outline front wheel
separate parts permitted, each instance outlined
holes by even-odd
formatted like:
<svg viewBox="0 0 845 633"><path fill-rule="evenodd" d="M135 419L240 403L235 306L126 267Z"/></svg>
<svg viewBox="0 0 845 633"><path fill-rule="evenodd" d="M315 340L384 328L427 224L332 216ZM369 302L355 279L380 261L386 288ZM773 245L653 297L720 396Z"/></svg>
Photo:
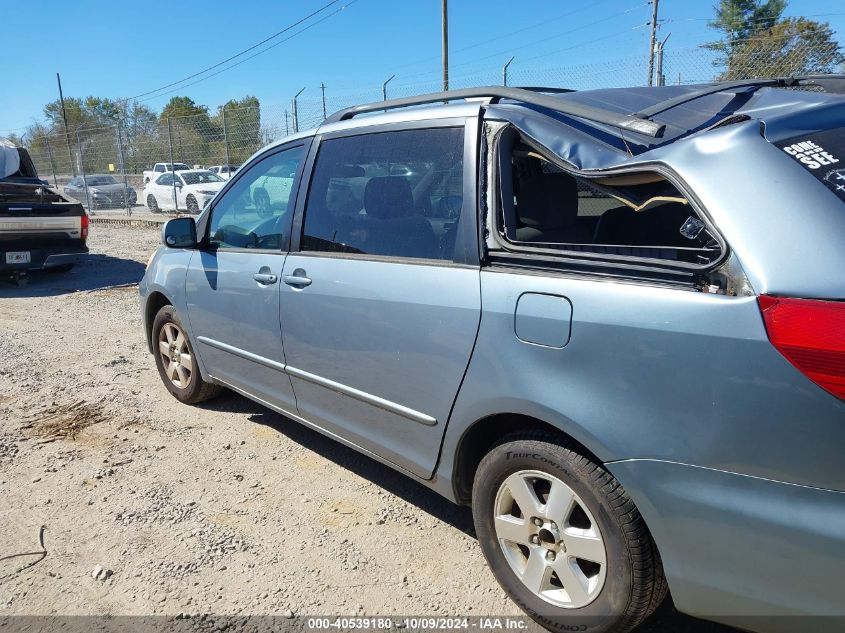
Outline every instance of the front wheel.
<svg viewBox="0 0 845 633"><path fill-rule="evenodd" d="M199 206L197 201L193 195L188 195L186 200L186 204L188 212L192 214L196 214L200 212Z"/></svg>
<svg viewBox="0 0 845 633"><path fill-rule="evenodd" d="M559 444L552 435L540 434L503 441L483 458L476 473L473 488L473 516L481 549L499 583L519 607L547 629L561 633L579 625L594 633L624 633L634 628L659 606L667 591L658 552L636 507L613 476L598 463Z"/></svg>
<svg viewBox="0 0 845 633"><path fill-rule="evenodd" d="M147 205L151 212L156 213L160 211L156 198L151 194L147 196Z"/></svg>
<svg viewBox="0 0 845 633"><path fill-rule="evenodd" d="M156 365L162 381L170 393L184 404L195 404L211 398L220 393L221 387L204 381L198 368L195 355L180 318L172 306L166 305L159 310L154 319L152 327L152 334Z"/></svg>

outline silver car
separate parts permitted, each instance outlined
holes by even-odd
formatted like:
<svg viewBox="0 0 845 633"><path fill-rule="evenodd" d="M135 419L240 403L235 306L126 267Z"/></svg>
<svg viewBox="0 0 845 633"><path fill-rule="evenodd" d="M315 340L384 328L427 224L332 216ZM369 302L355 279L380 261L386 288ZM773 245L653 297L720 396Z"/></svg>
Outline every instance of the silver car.
<svg viewBox="0 0 845 633"><path fill-rule="evenodd" d="M171 219L140 286L144 331L165 387L181 402L197 403L227 387L397 469L459 504L471 504L480 547L500 585L525 612L552 631L629 631L653 612L668 592L681 612L755 630L840 630L845 622L845 137L845 76L748 81L708 85L586 91L486 87L384 102L342 110L315 129L271 144L248 160L200 217ZM255 191L268 177L289 179L267 206L257 206Z"/></svg>

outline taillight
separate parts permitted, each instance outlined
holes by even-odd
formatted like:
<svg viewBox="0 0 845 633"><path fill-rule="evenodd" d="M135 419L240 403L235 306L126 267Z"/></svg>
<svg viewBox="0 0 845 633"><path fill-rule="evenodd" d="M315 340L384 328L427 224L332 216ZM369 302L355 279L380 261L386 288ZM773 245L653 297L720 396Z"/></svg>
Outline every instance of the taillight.
<svg viewBox="0 0 845 633"><path fill-rule="evenodd" d="M758 300L770 341L784 357L815 383L845 401L845 302L774 297L763 295Z"/></svg>
<svg viewBox="0 0 845 633"><path fill-rule="evenodd" d="M89 231L89 218L87 214L83 212L83 214L81 217L81 237L83 241L87 240L88 235Z"/></svg>

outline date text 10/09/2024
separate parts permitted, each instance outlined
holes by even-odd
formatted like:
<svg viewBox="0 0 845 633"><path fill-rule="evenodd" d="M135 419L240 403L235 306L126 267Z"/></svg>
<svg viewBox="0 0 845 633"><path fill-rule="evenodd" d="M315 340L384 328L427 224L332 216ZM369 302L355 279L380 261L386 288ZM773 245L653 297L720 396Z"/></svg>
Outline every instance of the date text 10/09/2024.
<svg viewBox="0 0 845 633"><path fill-rule="evenodd" d="M307 629L312 630L351 630L355 629L366 631L409 630L413 631L426 630L524 630L530 628L530 622L527 618L513 617L403 617L399 618L381 617L315 617L307 619Z"/></svg>

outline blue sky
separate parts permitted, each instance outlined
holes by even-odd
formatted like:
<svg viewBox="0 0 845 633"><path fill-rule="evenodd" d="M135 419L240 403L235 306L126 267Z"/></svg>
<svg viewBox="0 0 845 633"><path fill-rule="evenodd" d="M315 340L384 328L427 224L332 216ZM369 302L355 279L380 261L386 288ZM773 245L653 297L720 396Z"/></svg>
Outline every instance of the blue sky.
<svg viewBox="0 0 845 633"><path fill-rule="evenodd" d="M55 72L61 72L65 96L132 97L170 83L220 61L265 38L322 6L329 0L270 1L254 0L154 3L89 0L18 1L0 0L0 19L4 33L28 46L2 62L5 96L0 102L0 131L16 131L40 118L43 105L57 97ZM346 5L343 10L285 42L226 72L172 92L140 98L157 112L173 94L186 95L213 110L228 99L253 94L265 105L287 106L292 95L305 85L304 99L318 100L320 83L325 81L329 101L378 98L383 80L396 73L389 89L394 96L436 88L440 77L440 0L341 0L318 18ZM457 86L498 79L509 56L515 56L510 72L515 84L541 78L546 83L566 83L569 75L602 77L602 73L624 72L626 83L644 83L651 7L646 0L585 0L574 2L527 0L450 0L450 72ZM706 62L694 47L714 37L705 20L712 17L714 0L661 0L661 35L672 33L667 48L668 77L705 71ZM840 41L845 41L845 4L840 0L791 0L786 15L804 15L830 22Z"/></svg>

